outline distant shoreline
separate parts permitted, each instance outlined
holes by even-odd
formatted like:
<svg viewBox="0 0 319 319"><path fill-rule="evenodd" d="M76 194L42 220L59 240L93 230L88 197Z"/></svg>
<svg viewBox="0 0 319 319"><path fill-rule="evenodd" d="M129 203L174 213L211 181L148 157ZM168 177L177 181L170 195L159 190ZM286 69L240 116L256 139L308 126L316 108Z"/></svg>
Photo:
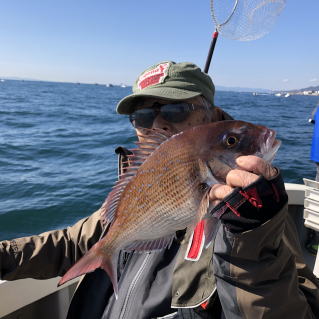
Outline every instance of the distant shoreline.
<svg viewBox="0 0 319 319"><path fill-rule="evenodd" d="M253 93L253 95L270 95L283 96L298 95L315 96L319 96L319 86L303 88L304 89L288 90L273 90L258 88L233 87L215 85L216 91L237 92L242 93ZM114 87L131 88L131 85L127 85L123 83L116 84L112 83L96 83L74 82L54 81L46 80L42 80L26 78L10 77L0 77L0 83L8 81L14 81L48 83L72 84L81 85L94 85L99 86Z"/></svg>

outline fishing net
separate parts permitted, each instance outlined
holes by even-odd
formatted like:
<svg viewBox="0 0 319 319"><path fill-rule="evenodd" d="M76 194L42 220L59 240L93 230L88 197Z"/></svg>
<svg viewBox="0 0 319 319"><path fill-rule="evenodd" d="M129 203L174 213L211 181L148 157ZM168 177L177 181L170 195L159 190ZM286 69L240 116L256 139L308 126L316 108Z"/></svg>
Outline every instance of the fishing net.
<svg viewBox="0 0 319 319"><path fill-rule="evenodd" d="M278 15L281 13L285 6L285 0L211 0L211 12L214 23L218 32L225 37L230 39L242 41L249 41L258 39L269 33L275 22Z"/></svg>

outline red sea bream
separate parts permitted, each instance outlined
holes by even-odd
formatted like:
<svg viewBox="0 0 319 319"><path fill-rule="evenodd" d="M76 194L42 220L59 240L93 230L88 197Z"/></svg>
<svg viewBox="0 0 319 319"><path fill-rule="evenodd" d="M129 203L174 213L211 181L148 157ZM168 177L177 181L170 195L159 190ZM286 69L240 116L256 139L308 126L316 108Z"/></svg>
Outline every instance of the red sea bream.
<svg viewBox="0 0 319 319"><path fill-rule="evenodd" d="M280 143L275 137L275 132L265 127L241 121L223 121L195 127L170 137L162 131L149 130L129 157L129 166L124 174L118 180L101 208L102 218L106 224L107 232L63 277L59 284L63 283L80 275L93 271L97 268L101 268L106 271L112 281L115 295L118 291L117 276L116 272L119 250L149 251L167 248L174 238L176 231L187 228L192 229L201 219L206 218L209 204L209 191L213 184L225 182L226 175L231 169L236 167L235 159L242 155L255 155L271 161L279 147Z"/></svg>

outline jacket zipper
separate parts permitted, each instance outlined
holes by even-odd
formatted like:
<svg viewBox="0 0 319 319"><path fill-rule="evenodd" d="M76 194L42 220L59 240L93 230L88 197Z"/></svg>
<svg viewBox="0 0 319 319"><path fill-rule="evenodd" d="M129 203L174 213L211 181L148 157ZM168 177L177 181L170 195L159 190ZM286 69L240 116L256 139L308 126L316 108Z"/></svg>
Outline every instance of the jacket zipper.
<svg viewBox="0 0 319 319"><path fill-rule="evenodd" d="M132 298L130 297L135 295L133 294L140 278L147 264L149 259L151 258L151 255L152 254L148 253L142 263L141 266L136 274L133 279L128 289L128 291L126 295L126 297L123 304L122 310L119 317L121 319L125 318L125 315L128 308L129 302Z"/></svg>

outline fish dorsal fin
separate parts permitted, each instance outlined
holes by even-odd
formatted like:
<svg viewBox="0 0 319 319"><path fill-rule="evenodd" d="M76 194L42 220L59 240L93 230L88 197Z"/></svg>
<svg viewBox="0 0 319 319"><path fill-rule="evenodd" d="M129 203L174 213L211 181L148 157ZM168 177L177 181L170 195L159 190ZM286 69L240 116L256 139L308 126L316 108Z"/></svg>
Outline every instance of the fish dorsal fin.
<svg viewBox="0 0 319 319"><path fill-rule="evenodd" d="M172 134L163 130L157 129L140 129L141 133L138 133L138 136L143 140L140 142L136 142L137 148L131 149L132 154L127 156L127 162L123 162L123 164L127 164L127 166L124 173L120 175L118 180L113 187L107 198L103 204L101 208L101 219L105 225L112 224L114 219L116 210L122 194L125 189L127 185L136 175L137 171L139 168L149 156L156 149L165 141L172 136Z"/></svg>
<svg viewBox="0 0 319 319"><path fill-rule="evenodd" d="M142 128L143 129L139 129L139 131L137 134L138 137L142 137L143 139L161 143L168 139L169 138L174 135L174 134L168 131L157 128L156 129L152 129Z"/></svg>
<svg viewBox="0 0 319 319"><path fill-rule="evenodd" d="M123 250L126 251L137 251L141 252L144 251L148 251L161 250L170 247L174 238L175 238L175 234L174 234L167 237L159 238L154 240L148 241L135 241L126 246Z"/></svg>

